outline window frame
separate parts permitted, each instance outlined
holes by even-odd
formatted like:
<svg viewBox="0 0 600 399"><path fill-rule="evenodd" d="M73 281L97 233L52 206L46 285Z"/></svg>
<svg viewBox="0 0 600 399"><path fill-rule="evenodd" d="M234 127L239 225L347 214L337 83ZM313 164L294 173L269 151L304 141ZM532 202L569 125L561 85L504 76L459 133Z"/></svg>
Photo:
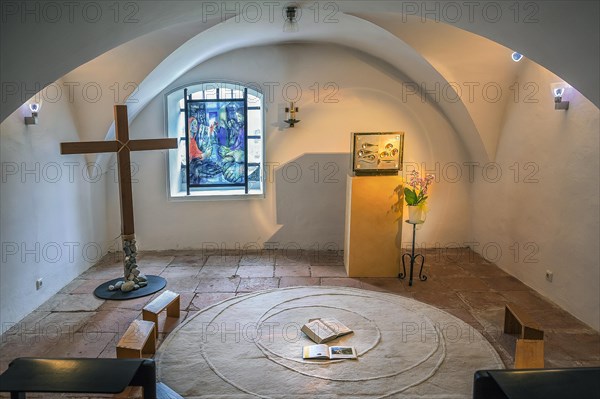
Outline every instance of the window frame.
<svg viewBox="0 0 600 399"><path fill-rule="evenodd" d="M266 109L263 92L255 87L244 85L238 82L221 80L219 81L201 81L175 87L164 94L165 128L168 137L178 139L178 151L170 151L166 161L167 167L167 192L169 201L201 201L255 199L265 199L266 191L265 177L266 151L265 123ZM186 180L190 174L186 171L189 166L187 146L187 124L185 109L181 107L181 102L185 103L184 94L193 95L201 92L204 100L204 94L211 89L231 89L231 98L235 90L240 90L244 93L245 103L244 111L246 130L245 167L246 171L253 166L259 166L259 188L249 189L247 193L244 186L234 188L212 187L193 187L188 194ZM260 136L249 132L248 123L249 111L261 110L259 126ZM252 162L248 159L249 147L249 141L260 139L260 160ZM180 161L180 146L184 141L186 169L182 168ZM249 99L251 95L259 100L259 104L250 104ZM181 132L180 119L183 112L184 123L182 136ZM250 184L248 171L245 176L246 185ZM228 98L222 98L217 101L227 101ZM183 175L184 170L188 176Z"/></svg>

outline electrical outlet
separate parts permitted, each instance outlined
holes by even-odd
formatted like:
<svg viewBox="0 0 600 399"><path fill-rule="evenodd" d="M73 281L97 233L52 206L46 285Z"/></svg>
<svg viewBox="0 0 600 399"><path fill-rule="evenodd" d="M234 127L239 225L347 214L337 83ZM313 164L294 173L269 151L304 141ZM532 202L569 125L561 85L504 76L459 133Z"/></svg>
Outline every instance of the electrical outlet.
<svg viewBox="0 0 600 399"><path fill-rule="evenodd" d="M40 290L42 287L43 283L43 279L41 278L36 280L36 290Z"/></svg>
<svg viewBox="0 0 600 399"><path fill-rule="evenodd" d="M553 272L549 270L546 270L546 274L545 275L546 279L548 282L552 282L553 280Z"/></svg>

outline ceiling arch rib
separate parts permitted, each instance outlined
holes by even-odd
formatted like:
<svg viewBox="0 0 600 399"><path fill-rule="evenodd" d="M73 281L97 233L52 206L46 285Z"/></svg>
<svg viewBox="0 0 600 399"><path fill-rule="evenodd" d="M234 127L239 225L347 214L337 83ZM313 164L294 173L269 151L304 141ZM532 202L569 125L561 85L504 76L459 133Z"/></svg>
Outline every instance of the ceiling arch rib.
<svg viewBox="0 0 600 399"><path fill-rule="evenodd" d="M422 84L428 87L447 83L442 75L425 60L417 51L389 32L372 23L351 15L337 14L338 22L334 24L315 23L309 20L303 22L301 30L293 35L283 34L279 24L267 21L255 23L228 20L202 32L185 43L163 60L140 84L136 96L136 102L128 104L130 124L152 99L158 95L172 82L196 66L216 56L239 48L290 42L303 42L330 43L352 48L379 59L392 66L414 82L410 90L414 90ZM451 102L442 99L436 105L455 129L472 160L486 162L490 159L473 122L464 104L455 101ZM114 136L114 123L107 132L106 139L111 140ZM99 155L98 162L103 163L108 160L106 155Z"/></svg>

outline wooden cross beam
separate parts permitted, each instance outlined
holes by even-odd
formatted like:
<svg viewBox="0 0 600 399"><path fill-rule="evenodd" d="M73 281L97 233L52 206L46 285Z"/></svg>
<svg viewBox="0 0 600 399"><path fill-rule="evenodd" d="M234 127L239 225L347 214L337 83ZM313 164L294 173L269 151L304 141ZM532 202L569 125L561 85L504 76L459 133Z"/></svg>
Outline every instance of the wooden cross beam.
<svg viewBox="0 0 600 399"><path fill-rule="evenodd" d="M121 209L122 231L124 238L133 236L135 232L134 225L133 204L131 178L130 151L140 151L166 149L172 149L177 148L177 139L173 138L134 140L129 139L127 108L128 107L124 105L115 105L114 109L116 141L98 141L61 143L61 154L78 154L117 152L118 176Z"/></svg>

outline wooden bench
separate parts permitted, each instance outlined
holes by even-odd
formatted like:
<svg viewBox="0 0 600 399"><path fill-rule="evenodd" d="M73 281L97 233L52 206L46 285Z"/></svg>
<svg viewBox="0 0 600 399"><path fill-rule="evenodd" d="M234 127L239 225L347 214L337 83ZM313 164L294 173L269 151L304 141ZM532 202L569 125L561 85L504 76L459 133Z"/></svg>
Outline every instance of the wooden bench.
<svg viewBox="0 0 600 399"><path fill-rule="evenodd" d="M473 399L521 398L534 399L598 398L600 374L600 368L557 368L553 369L531 370L524 371L507 369L495 370L480 370L475 373L473 387Z"/></svg>
<svg viewBox="0 0 600 399"><path fill-rule="evenodd" d="M510 334L517 334L516 349L515 348L514 365L515 369L525 369L544 368L544 340L543 342L544 333L538 324L530 317L528 313L518 306L512 303L506 305L505 311L504 332Z"/></svg>
<svg viewBox="0 0 600 399"><path fill-rule="evenodd" d="M518 334L519 338L529 340L543 340L544 334L543 330L540 327L524 310L515 304L509 303L511 304L506 304L505 311L504 328L504 332L510 334Z"/></svg>
<svg viewBox="0 0 600 399"><path fill-rule="evenodd" d="M0 377L0 392L11 392L11 399L26 399L26 392L53 393L100 393L115 394L123 391L129 386L142 386L144 399L156 399L157 391L155 362L150 359L107 359L85 358L17 358L11 362L7 370Z"/></svg>
<svg viewBox="0 0 600 399"><path fill-rule="evenodd" d="M156 327L155 332L155 337L158 337L158 317L159 313L166 309L168 317L180 317L180 295L171 291L167 290L144 307L142 311L142 316L143 320L154 322Z"/></svg>
<svg viewBox="0 0 600 399"><path fill-rule="evenodd" d="M151 357L155 353L156 345L156 326L153 322L141 320L134 320L130 325L125 333L118 342L116 349L117 358L121 359L130 358L146 358Z"/></svg>

